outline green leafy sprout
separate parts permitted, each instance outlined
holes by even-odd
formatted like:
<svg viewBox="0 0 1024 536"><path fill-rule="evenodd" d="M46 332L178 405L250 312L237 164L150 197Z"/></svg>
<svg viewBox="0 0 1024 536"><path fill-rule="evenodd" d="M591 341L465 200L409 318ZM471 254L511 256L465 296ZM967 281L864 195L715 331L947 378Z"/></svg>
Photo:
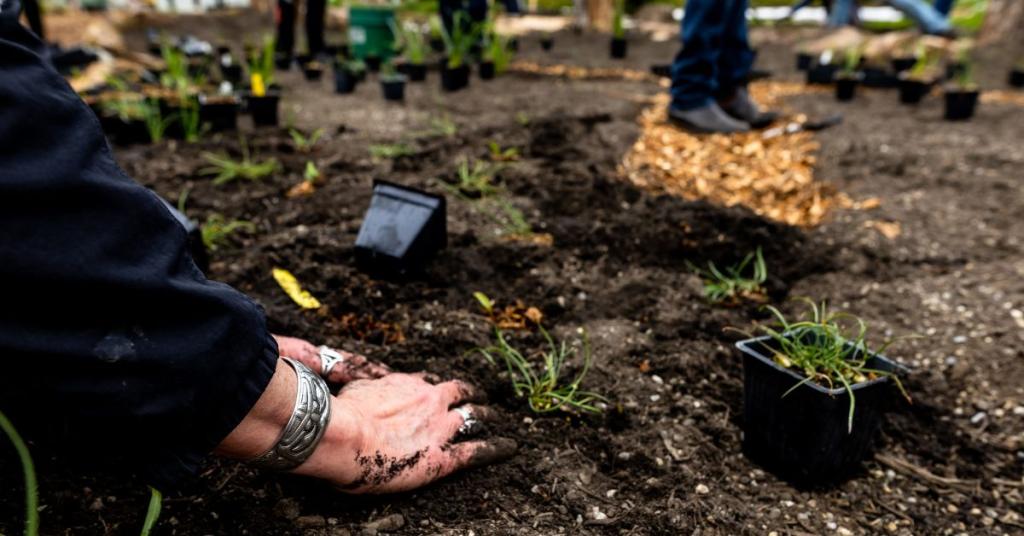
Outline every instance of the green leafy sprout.
<svg viewBox="0 0 1024 536"><path fill-rule="evenodd" d="M860 68L862 61L863 53L860 47L854 47L846 48L843 66L841 71L843 75L851 76L855 75Z"/></svg>
<svg viewBox="0 0 1024 536"><path fill-rule="evenodd" d="M242 179L250 181L256 181L271 175L280 169L280 165L276 159L272 158L261 161L255 160L251 155L249 147L244 141L240 142L242 158L236 161L226 154L203 153L203 158L212 165L200 170L200 174L215 176L213 184L218 186Z"/></svg>
<svg viewBox="0 0 1024 536"><path fill-rule="evenodd" d="M492 182L498 167L482 161L475 161L471 167L469 159L463 159L460 163L457 170L457 183L453 186L448 186L465 195L480 198L490 197L500 193L501 189Z"/></svg>
<svg viewBox="0 0 1024 536"><path fill-rule="evenodd" d="M201 227L201 233L202 241L208 250L215 251L226 244L232 235L239 231L251 232L256 228L253 224L249 222L241 220L227 220L220 214L214 213L209 215L206 221Z"/></svg>
<svg viewBox="0 0 1024 536"><path fill-rule="evenodd" d="M505 162L518 160L520 156L519 150L515 147L503 148L495 141L491 140L488 144L488 148L491 160L498 162Z"/></svg>
<svg viewBox="0 0 1024 536"><path fill-rule="evenodd" d="M581 385L592 364L592 355L586 334L581 329L582 347L570 346L564 341L556 342L542 325L537 327L547 343L547 349L541 352L539 364L535 364L509 342L504 333L499 329L495 329L495 344L489 347L477 349L491 364L504 364L509 374L515 395L526 400L531 412L541 414L559 411L597 414L603 411L597 404L608 400L599 394L581 389ZM570 381L563 378L566 364L579 354L582 358L583 364L578 374ZM475 295L484 308L493 307L493 303L481 292Z"/></svg>
<svg viewBox="0 0 1024 536"><path fill-rule="evenodd" d="M819 305L807 298L801 298L810 306L810 319L791 322L775 307L766 306L778 322L778 329L759 325L760 330L769 336L779 346L772 359L781 366L802 372L805 378L783 394L783 398L804 384L814 382L830 389L843 388L848 394L850 401L848 413L848 432L852 432L856 403L853 385L883 377L891 379L909 403L911 399L896 373L866 366L872 354L884 352L894 341L889 341L876 350L870 350L866 341L867 325L863 319L848 313L830 311L824 301Z"/></svg>
<svg viewBox="0 0 1024 536"><path fill-rule="evenodd" d="M198 100L193 98L181 98L181 108L179 113L179 117L184 135L185 141L189 143L195 143L199 142L201 138L209 129L209 125L201 122L200 107Z"/></svg>
<svg viewBox="0 0 1024 536"><path fill-rule="evenodd" d="M253 50L249 59L249 69L250 75L259 74L266 88L269 88L274 82L275 67L274 63L275 51L275 41L272 36L268 35L263 37L262 46L258 49Z"/></svg>
<svg viewBox="0 0 1024 536"><path fill-rule="evenodd" d="M0 428L12 443L22 466L25 487L26 517L24 535L29 536L37 536L39 532L38 487L34 464L27 446L11 422L4 414L0 411Z"/></svg>
<svg viewBox="0 0 1024 536"><path fill-rule="evenodd" d="M493 62L495 70L498 74L505 72L514 55L509 44L509 39L497 32L495 23L492 17L485 24L483 30L484 45L482 52L484 59Z"/></svg>
<svg viewBox="0 0 1024 536"><path fill-rule="evenodd" d="M303 175L304 181L314 183L321 178L321 174L315 163L312 161L307 161L304 171Z"/></svg>
<svg viewBox="0 0 1024 536"><path fill-rule="evenodd" d="M322 128L317 129L308 135L303 134L302 132L294 128L289 128L289 134L292 139L296 150L302 153L310 153L324 134L324 129Z"/></svg>
<svg viewBox="0 0 1024 536"><path fill-rule="evenodd" d="M443 137L451 138L456 136L458 132L458 125L446 114L441 116L432 118L430 122L430 133L434 135L445 136Z"/></svg>
<svg viewBox="0 0 1024 536"><path fill-rule="evenodd" d="M393 159L414 154L416 152L413 147L405 143L395 143L393 144L377 144L371 145L369 149L372 157L375 159Z"/></svg>
<svg viewBox="0 0 1024 536"><path fill-rule="evenodd" d="M728 267L723 270L718 268L715 263L709 261L707 269L702 269L690 263L688 267L703 279L705 296L711 303L738 303L741 298L756 301L763 301L765 294L764 284L768 274L761 248L758 248L755 253L748 254L736 265Z"/></svg>
<svg viewBox="0 0 1024 536"><path fill-rule="evenodd" d="M612 25L612 31L614 39L624 39L625 37L624 21L625 9L625 4L624 0L615 0L614 7Z"/></svg>
<svg viewBox="0 0 1024 536"><path fill-rule="evenodd" d="M389 23L392 33L396 36L395 47L396 51L400 51L404 57L410 64L421 65L425 63L428 47L426 40L418 24L412 21L405 21L399 26L394 19L389 19Z"/></svg>
<svg viewBox="0 0 1024 536"><path fill-rule="evenodd" d="M447 55L447 66L451 69L457 68L463 65L469 56L474 45L479 41L480 25L472 23L468 20L468 16L464 10L455 11L452 27L450 32L441 25L441 34L444 41Z"/></svg>
<svg viewBox="0 0 1024 536"><path fill-rule="evenodd" d="M152 143L159 143L164 139L167 129L176 119L173 113L165 117L163 116L159 104L156 99L150 99L145 102L143 110L146 129Z"/></svg>

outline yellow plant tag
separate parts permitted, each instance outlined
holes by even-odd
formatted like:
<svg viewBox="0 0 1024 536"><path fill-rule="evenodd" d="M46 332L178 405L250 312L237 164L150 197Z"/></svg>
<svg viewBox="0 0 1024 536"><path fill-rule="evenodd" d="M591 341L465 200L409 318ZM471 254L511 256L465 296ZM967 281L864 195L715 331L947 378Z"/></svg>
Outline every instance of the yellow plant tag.
<svg viewBox="0 0 1024 536"><path fill-rule="evenodd" d="M274 268L272 272L274 278L280 286L291 299L303 309L317 309L321 307L321 303L307 291L302 289L295 276L286 270L279 268Z"/></svg>
<svg viewBox="0 0 1024 536"><path fill-rule="evenodd" d="M258 97L262 97L266 95L266 90L263 78L260 73L253 73L251 76L251 87L253 95Z"/></svg>

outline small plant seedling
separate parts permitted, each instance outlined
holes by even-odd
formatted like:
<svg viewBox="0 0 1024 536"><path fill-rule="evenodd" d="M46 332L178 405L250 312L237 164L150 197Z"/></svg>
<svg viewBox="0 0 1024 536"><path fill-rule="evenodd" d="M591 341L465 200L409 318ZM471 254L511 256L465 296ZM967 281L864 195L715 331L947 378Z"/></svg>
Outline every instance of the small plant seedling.
<svg viewBox="0 0 1024 536"><path fill-rule="evenodd" d="M863 319L848 313L830 311L824 301L819 305L809 299L803 298L810 308L810 319L791 322L777 309L771 306L766 306L778 322L778 329L760 325L761 331L770 336L780 347L773 357L774 361L781 366L802 372L806 377L784 394L785 396L806 383L813 382L831 389L841 386L849 395L848 431L852 432L855 407L855 396L852 385L881 377L889 377L908 401L912 401L896 373L869 368L867 364L871 353L882 353L893 341L886 342L880 349L870 350L866 341L867 325ZM844 324L852 324L853 329L847 328Z"/></svg>
<svg viewBox="0 0 1024 536"><path fill-rule="evenodd" d="M520 155L518 149L514 147L511 147L503 149L501 147L497 142L492 140L488 144L489 151L491 160L497 162L506 162L519 160Z"/></svg>
<svg viewBox="0 0 1024 536"><path fill-rule="evenodd" d="M256 228L253 224L249 222L241 220L227 220L220 214L214 213L209 215L206 221L201 227L201 235L203 243L209 251L215 251L226 244L232 235L239 231L251 232Z"/></svg>
<svg viewBox="0 0 1024 536"><path fill-rule="evenodd" d="M524 127L529 126L531 120L529 115L524 111L517 112L515 117L516 121L519 125Z"/></svg>
<svg viewBox="0 0 1024 536"><path fill-rule="evenodd" d="M688 263L691 270L703 279L705 296L711 303L722 303L737 304L743 299L758 302L766 302L766 294L763 286L767 279L767 270L761 248L758 248L755 253L749 254L739 263L724 270L719 269L714 262L709 262L706 270ZM748 268L751 273L747 276Z"/></svg>
<svg viewBox="0 0 1024 536"><path fill-rule="evenodd" d="M307 154L311 152L324 133L324 128L319 128L312 132L307 136L300 131L294 128L289 128L289 134L293 141L295 148L298 152Z"/></svg>
<svg viewBox="0 0 1024 536"><path fill-rule="evenodd" d="M0 428L14 447L22 467L25 489L26 514L24 535L29 536L37 536L39 532L38 486L35 468L30 452L26 444L11 422L4 413L0 412Z"/></svg>
<svg viewBox="0 0 1024 536"><path fill-rule="evenodd" d="M494 63L495 72L499 74L505 72L513 57L513 52L510 47L508 38L497 33L495 22L493 18L489 18L483 29L484 44L482 52L484 61L490 61Z"/></svg>
<svg viewBox="0 0 1024 536"><path fill-rule="evenodd" d="M510 305L500 308L485 294L481 292L474 292L474 296L489 321L497 328L503 330L524 330L531 326L540 326L543 320L543 315L540 310L535 307L527 307L522 301L517 300L514 305Z"/></svg>
<svg viewBox="0 0 1024 536"><path fill-rule="evenodd" d="M263 38L262 47L254 50L249 59L249 71L254 83L252 89L253 94L257 96L261 96L265 95L265 89L270 87L274 82L275 67L274 63L275 49L275 39L268 35ZM256 82L258 78L262 91L257 91Z"/></svg>
<svg viewBox="0 0 1024 536"><path fill-rule="evenodd" d="M446 114L442 116L432 118L430 122L430 133L434 135L445 136L443 137L451 138L456 136L458 132L458 125Z"/></svg>
<svg viewBox="0 0 1024 536"><path fill-rule="evenodd" d="M399 26L394 19L389 19L389 24L393 33L396 38L395 45L395 50L401 52L406 61L415 65L421 65L425 62L428 49L428 45L421 29L414 21L405 21Z"/></svg>
<svg viewBox="0 0 1024 536"><path fill-rule="evenodd" d="M304 181L310 183L317 183L321 178L321 174L315 163L312 161L307 161L304 171Z"/></svg>
<svg viewBox="0 0 1024 536"><path fill-rule="evenodd" d="M907 74L910 79L926 82L932 81L937 75L939 61L935 54L923 46L918 48L917 57L917 61Z"/></svg>
<svg viewBox="0 0 1024 536"><path fill-rule="evenodd" d="M416 153L415 149L406 143L396 143L394 144L379 144L371 145L369 149L372 157L375 159L392 159L412 155Z"/></svg>
<svg viewBox="0 0 1024 536"><path fill-rule="evenodd" d="M862 50L858 47L850 47L845 52L843 65L840 72L843 76L851 77L855 76L860 69L863 55Z"/></svg>
<svg viewBox="0 0 1024 536"><path fill-rule="evenodd" d="M495 329L496 342L493 346L477 350L492 364L504 363L510 376L515 395L526 400L531 411L540 414L558 411L598 414L603 410L596 404L607 401L602 395L580 389L592 363L592 358L588 339L582 331L582 348L571 347L563 341L557 343L543 327L539 325L539 330L547 342L547 349L542 352L539 370L524 354L511 345L500 329ZM565 366L577 353L581 354L583 362L581 371L568 383L562 378Z"/></svg>
<svg viewBox="0 0 1024 536"><path fill-rule="evenodd" d="M181 101L180 119L185 141L189 143L195 143L199 142L201 138L209 129L209 125L201 122L199 102L196 99L184 98Z"/></svg>
<svg viewBox="0 0 1024 536"><path fill-rule="evenodd" d="M203 153L203 158L212 165L200 170L201 175L214 175L214 185L223 185L241 179L252 181L260 180L280 170L280 165L276 159L272 158L257 162L251 155L248 146L243 139L240 143L242 159L238 161L231 158L226 154Z"/></svg>
<svg viewBox="0 0 1024 536"><path fill-rule="evenodd" d="M534 232L532 226L527 220L523 212L506 199L498 199L497 206L502 213L502 217L498 218L502 226L502 234L506 236L522 239L528 239L534 236Z"/></svg>
<svg viewBox="0 0 1024 536"><path fill-rule="evenodd" d="M612 24L612 34L615 39L624 39L625 37L624 21L625 9L625 4L624 0L615 0Z"/></svg>
<svg viewBox="0 0 1024 536"><path fill-rule="evenodd" d="M477 161L471 166L468 159L463 159L460 163L457 172L458 183L449 187L468 197L480 199L493 196L500 192L500 188L493 183L494 174L497 170L496 167L481 161Z"/></svg>
<svg viewBox="0 0 1024 536"><path fill-rule="evenodd" d="M167 117L163 116L158 102L154 99L150 99L145 102L143 110L146 128L152 143L158 143L163 140L167 129L175 120L173 114Z"/></svg>
<svg viewBox="0 0 1024 536"><path fill-rule="evenodd" d="M447 66L450 70L464 65L474 46L479 42L480 26L469 22L467 13L461 9L454 13L452 28L450 32L441 25L441 34L444 41L447 58Z"/></svg>

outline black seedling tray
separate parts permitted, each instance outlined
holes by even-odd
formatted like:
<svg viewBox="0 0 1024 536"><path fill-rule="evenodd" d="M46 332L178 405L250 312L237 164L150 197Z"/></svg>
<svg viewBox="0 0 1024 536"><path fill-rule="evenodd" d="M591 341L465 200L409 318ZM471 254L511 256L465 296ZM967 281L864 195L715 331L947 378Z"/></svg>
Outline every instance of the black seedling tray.
<svg viewBox="0 0 1024 536"><path fill-rule="evenodd" d="M852 386L855 396L855 410L852 433L848 429L849 396L843 388L831 389L810 381L794 389L805 377L796 371L782 367L771 359L779 345L770 336L739 341L736 345L743 355L744 385L744 423L743 452L748 458L785 480L802 487L820 487L841 482L853 474L870 452L872 442L894 395L892 380L885 376ZM885 371L906 371L904 367L879 354L872 354L867 367Z"/></svg>

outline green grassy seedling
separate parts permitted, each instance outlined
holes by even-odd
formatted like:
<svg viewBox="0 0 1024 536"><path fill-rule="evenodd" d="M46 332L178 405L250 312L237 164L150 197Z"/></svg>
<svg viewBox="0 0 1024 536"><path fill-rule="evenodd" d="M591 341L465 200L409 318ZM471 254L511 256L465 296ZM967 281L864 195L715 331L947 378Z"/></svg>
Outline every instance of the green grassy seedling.
<svg viewBox="0 0 1024 536"><path fill-rule="evenodd" d="M738 264L720 270L713 262L709 262L706 270L689 263L690 268L703 280L705 296L711 303L722 303L737 304L743 299L762 303L766 298L764 286L768 274L761 248L758 248L756 252L748 255Z"/></svg>
<svg viewBox="0 0 1024 536"><path fill-rule="evenodd" d="M488 148L491 160L497 162L506 162L519 160L520 154L518 149L514 147L503 148L495 141L490 141L488 144Z"/></svg>
<svg viewBox="0 0 1024 536"><path fill-rule="evenodd" d="M227 243L231 236L240 231L252 232L255 228L253 224L249 222L241 220L227 220L220 214L214 213L209 216L206 221L201 227L201 234L202 240L207 249L211 251L215 251Z"/></svg>
<svg viewBox="0 0 1024 536"><path fill-rule="evenodd" d="M293 141L293 145L298 152L307 154L311 152L324 133L324 129L320 128L312 132L307 136L300 131L294 128L289 128L289 134Z"/></svg>
<svg viewBox="0 0 1024 536"><path fill-rule="evenodd" d="M393 144L379 144L371 145L369 149L372 157L379 160L384 159L393 159L414 154L416 153L415 149L406 143L397 143Z"/></svg>
<svg viewBox="0 0 1024 536"><path fill-rule="evenodd" d="M276 159L272 158L260 161L254 159L247 144L242 140L241 145L242 158L236 161L226 154L203 153L203 158L212 165L200 170L200 174L215 176L213 183L219 186L239 180L256 181L271 175L280 169L280 164Z"/></svg>
<svg viewBox="0 0 1024 536"><path fill-rule="evenodd" d="M773 357L774 361L781 366L802 372L805 377L782 396L787 395L800 386L813 382L831 389L842 388L847 391L850 401L848 416L848 430L852 431L856 400L852 386L881 377L889 377L907 400L911 399L897 375L891 372L871 368L866 365L872 353L881 353L892 344L892 340L873 350L869 348L866 338L868 328L864 319L848 313L830 311L824 301L819 305L808 299L802 299L810 306L810 315L806 320L790 321L777 308L766 306L778 322L777 328L760 326L760 330L771 337L780 348Z"/></svg>

